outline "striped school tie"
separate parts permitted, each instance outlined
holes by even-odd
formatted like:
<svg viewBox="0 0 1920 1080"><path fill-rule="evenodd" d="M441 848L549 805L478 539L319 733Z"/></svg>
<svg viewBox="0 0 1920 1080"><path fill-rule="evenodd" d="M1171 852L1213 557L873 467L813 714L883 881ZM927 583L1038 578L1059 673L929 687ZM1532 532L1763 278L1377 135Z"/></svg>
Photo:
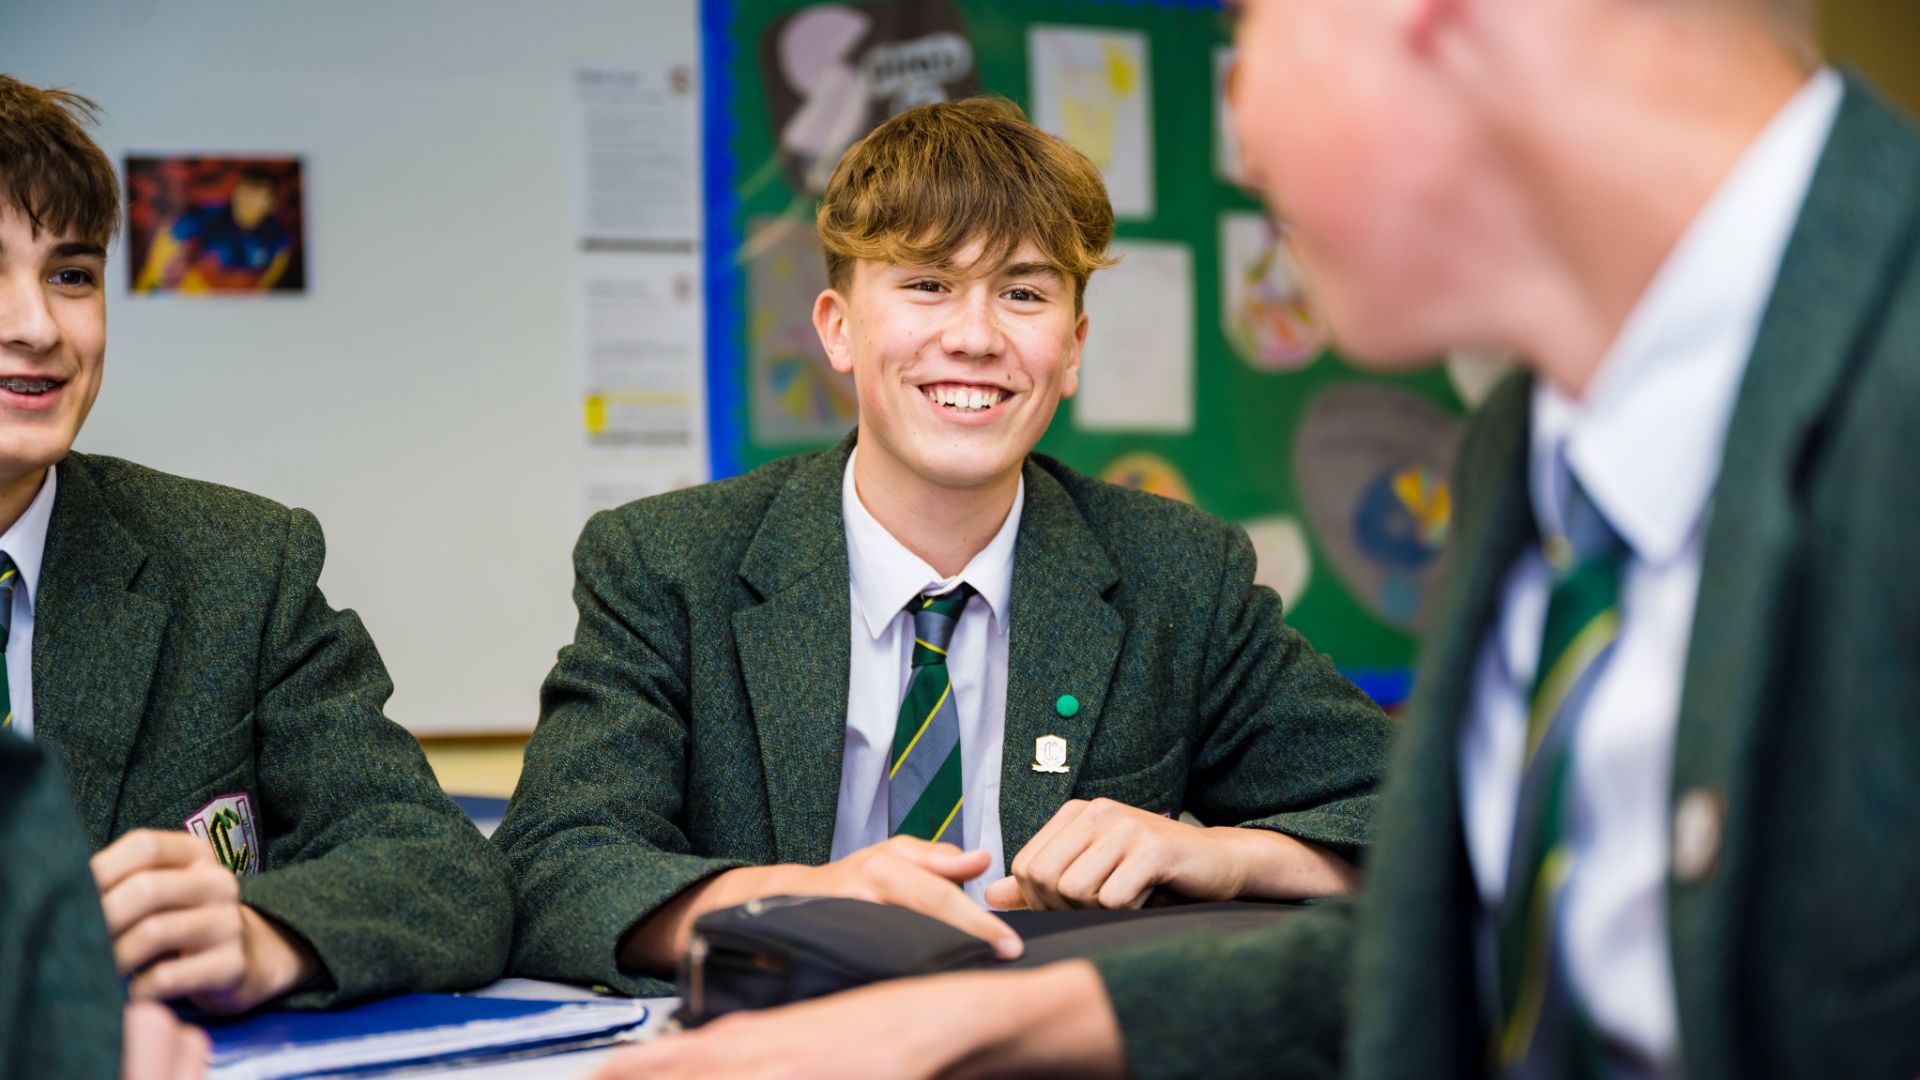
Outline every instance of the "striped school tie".
<svg viewBox="0 0 1920 1080"><path fill-rule="evenodd" d="M913 618L915 638L908 685L898 718L888 773L889 834L911 836L965 846L959 814L963 796L959 722L946 653L961 614L974 590L965 584L942 596L917 596L905 608Z"/></svg>
<svg viewBox="0 0 1920 1080"><path fill-rule="evenodd" d="M1575 733L1597 678L1616 642L1621 624L1619 599L1628 550L1576 483L1572 488L1565 535L1550 537L1543 545L1555 575L1542 636L1540 659L1529 700L1525 753L1505 895L1497 916L1498 1015L1491 1046L1494 1071L1507 1079L1600 1075L1601 1050L1571 993L1556 928L1561 918L1563 891L1574 867L1569 816Z"/></svg>
<svg viewBox="0 0 1920 1080"><path fill-rule="evenodd" d="M9 556L0 551L0 707L5 709L4 716L0 718L0 729L11 729L14 717L10 689L3 655L10 635L13 608L12 601L14 591L20 581L19 571Z"/></svg>

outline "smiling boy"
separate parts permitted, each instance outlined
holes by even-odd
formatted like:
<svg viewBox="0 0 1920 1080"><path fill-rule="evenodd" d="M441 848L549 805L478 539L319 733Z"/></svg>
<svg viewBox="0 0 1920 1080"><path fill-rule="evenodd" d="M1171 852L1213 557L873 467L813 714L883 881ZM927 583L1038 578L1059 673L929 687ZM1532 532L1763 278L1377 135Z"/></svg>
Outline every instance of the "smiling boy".
<svg viewBox="0 0 1920 1080"><path fill-rule="evenodd" d="M381 713L392 686L365 629L353 613L329 608L317 586L325 549L314 517L243 492L157 472L119 459L70 451L101 387L106 345L105 263L118 216L118 184L109 161L81 127L92 103L0 75L0 618L2 727L45 748L66 768L117 963L133 999L190 999L204 1010L230 1014L276 1000L311 1006L393 990L468 987L497 975L505 953L510 895L497 856L438 786L413 738Z"/></svg>
<svg viewBox="0 0 1920 1080"><path fill-rule="evenodd" d="M1456 1078L1808 1078L1920 1076L1920 733L1920 579L1911 572L1920 493L1910 434L1920 406L1920 130L1863 83L1817 63L1810 3L1793 0L1242 0L1233 91L1242 162L1278 214L1343 351L1379 367L1404 367L1466 342L1510 350L1524 365L1483 403L1460 453L1454 568L1436 603L1380 811L1365 895L1231 940L1197 935L1037 970L901 981L720 1023L625 1053L594 1078L1034 1076Z"/></svg>
<svg viewBox="0 0 1920 1080"><path fill-rule="evenodd" d="M980 99L917 108L880 125L838 167L817 216L832 287L817 298L813 319L832 366L855 379L859 428L837 448L596 516L576 548L578 632L544 685L542 717L498 841L515 864L520 898L514 970L659 993L699 913L782 892L854 896L916 908L1018 953L1021 944L990 907L1136 907L1158 888L1191 898L1298 898L1346 891L1355 880L1389 725L1379 711L1282 622L1278 596L1253 582L1254 559L1245 534L1190 507L1091 480L1031 451L1079 380L1087 277L1105 263L1113 216L1095 166L1004 103Z"/></svg>

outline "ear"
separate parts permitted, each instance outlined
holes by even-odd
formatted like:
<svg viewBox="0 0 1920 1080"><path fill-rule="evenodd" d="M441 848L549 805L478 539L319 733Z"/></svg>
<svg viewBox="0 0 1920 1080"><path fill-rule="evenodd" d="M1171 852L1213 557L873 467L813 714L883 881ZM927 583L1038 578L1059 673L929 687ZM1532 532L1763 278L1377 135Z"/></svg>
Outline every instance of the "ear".
<svg viewBox="0 0 1920 1080"><path fill-rule="evenodd" d="M818 295L813 311L813 323L833 370L841 374L852 374L854 367L850 348L848 323L849 305L846 297L836 290L828 289Z"/></svg>
<svg viewBox="0 0 1920 1080"><path fill-rule="evenodd" d="M1077 393L1081 360L1090 323L1089 316L1083 311L1079 316L1073 334L1073 341L1070 358L1063 372L1061 383L1061 399L1072 398Z"/></svg>

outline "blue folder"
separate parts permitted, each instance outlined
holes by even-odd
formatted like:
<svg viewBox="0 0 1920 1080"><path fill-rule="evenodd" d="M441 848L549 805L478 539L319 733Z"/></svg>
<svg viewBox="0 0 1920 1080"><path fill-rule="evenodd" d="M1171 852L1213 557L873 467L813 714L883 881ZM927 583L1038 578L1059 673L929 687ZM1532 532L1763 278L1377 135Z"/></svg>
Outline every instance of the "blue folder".
<svg viewBox="0 0 1920 1080"><path fill-rule="evenodd" d="M332 1011L274 1011L232 1020L191 1018L206 1028L214 1049L212 1076L218 1080L272 1080L276 1078L378 1072L407 1067L558 1052L613 1042L647 1020L647 1006L633 1000L577 1001L526 1000L420 993L394 996Z"/></svg>

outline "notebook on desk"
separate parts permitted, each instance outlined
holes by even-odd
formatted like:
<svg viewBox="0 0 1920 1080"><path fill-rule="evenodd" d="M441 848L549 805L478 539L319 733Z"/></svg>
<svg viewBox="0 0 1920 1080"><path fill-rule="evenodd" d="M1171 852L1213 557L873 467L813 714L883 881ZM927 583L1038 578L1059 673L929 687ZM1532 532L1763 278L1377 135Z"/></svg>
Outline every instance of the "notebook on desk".
<svg viewBox="0 0 1920 1080"><path fill-rule="evenodd" d="M212 1080L277 1080L281 1078L347 1075L364 1076L422 1067L574 1050L616 1041L646 1022L648 1007L635 1000L547 1001L420 993L394 996L326 1012L290 1011L269 1012L233 1020L189 1018L205 1027L213 1045Z"/></svg>

